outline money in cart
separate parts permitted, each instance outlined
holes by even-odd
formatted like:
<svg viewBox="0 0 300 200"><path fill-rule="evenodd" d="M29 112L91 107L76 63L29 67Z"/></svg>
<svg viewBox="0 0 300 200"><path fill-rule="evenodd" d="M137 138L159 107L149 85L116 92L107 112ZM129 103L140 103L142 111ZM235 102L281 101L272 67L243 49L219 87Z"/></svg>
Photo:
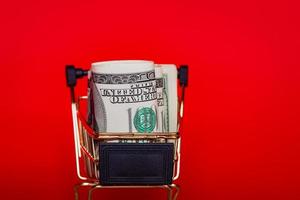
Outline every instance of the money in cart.
<svg viewBox="0 0 300 200"><path fill-rule="evenodd" d="M168 200L176 200L179 194L179 186L173 182L178 179L180 171L180 154L181 136L180 125L183 115L184 93L188 78L188 66L177 66L169 64L155 64L151 61L135 60L127 60L125 61L109 61L93 63L90 70L84 70L71 65L66 65L66 74L67 84L71 92L71 103L75 148L75 155L77 175L81 183L74 185L75 199L79 200L79 192L81 188L88 188L88 200L93 199L93 191L100 189L129 188L133 189L144 188L155 188L167 190ZM76 86L87 82L77 80L87 76L88 87L84 95L77 95Z"/></svg>

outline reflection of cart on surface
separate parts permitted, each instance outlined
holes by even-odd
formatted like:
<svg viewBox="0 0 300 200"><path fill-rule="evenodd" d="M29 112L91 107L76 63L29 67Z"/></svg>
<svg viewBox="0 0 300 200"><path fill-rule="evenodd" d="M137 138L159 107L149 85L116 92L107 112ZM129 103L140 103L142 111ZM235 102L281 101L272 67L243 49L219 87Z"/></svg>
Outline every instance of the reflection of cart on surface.
<svg viewBox="0 0 300 200"><path fill-rule="evenodd" d="M168 193L168 200L176 200L179 192L179 186L172 182L179 178L180 166L180 132L168 133L95 133L87 123L85 118L80 110L80 105L87 100L87 96L76 96L75 93L76 80L87 75L87 71L71 66L67 66L66 71L67 84L70 88L71 92L72 106L72 114L74 133L76 164L78 178L83 182L74 186L75 195L75 199L79 199L78 189L81 187L88 187L88 199L92 199L93 190L100 189L127 188L158 188L165 189ZM184 89L187 84L187 66L181 66L178 71L180 85L182 90L182 94L180 104L180 119L182 118Z"/></svg>

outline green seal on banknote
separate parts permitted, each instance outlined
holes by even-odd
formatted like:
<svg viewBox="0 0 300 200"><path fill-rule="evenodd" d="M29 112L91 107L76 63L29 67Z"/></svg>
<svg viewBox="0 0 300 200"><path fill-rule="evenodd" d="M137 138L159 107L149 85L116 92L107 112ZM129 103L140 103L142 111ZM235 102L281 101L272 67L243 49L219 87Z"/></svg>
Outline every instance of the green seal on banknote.
<svg viewBox="0 0 300 200"><path fill-rule="evenodd" d="M156 125L156 115L152 108L147 107L143 107L145 108L138 109L134 117L134 125L137 131L141 133L148 133L153 131Z"/></svg>

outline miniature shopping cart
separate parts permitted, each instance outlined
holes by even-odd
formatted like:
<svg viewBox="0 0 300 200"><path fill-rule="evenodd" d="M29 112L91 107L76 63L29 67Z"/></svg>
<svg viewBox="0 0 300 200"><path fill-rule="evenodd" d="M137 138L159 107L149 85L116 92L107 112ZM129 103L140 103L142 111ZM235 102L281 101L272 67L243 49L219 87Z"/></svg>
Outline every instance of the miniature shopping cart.
<svg viewBox="0 0 300 200"><path fill-rule="evenodd" d="M88 75L88 71L69 65L66 68L66 73L67 85L70 89L71 93L71 101L75 148L75 154L77 175L81 182L74 186L75 200L79 200L79 188L84 187L88 187L88 199L92 200L93 191L97 189L130 188L156 188L165 189L168 193L168 200L176 200L179 193L179 186L173 182L179 177L180 169L180 143L181 141L179 132L167 133L166 132L158 133L96 133L87 122L86 118L81 110L88 100L88 96L75 96L75 87L78 79ZM184 90L187 85L188 70L187 66L181 66L178 70L178 76L181 93L179 105L179 126L183 115Z"/></svg>

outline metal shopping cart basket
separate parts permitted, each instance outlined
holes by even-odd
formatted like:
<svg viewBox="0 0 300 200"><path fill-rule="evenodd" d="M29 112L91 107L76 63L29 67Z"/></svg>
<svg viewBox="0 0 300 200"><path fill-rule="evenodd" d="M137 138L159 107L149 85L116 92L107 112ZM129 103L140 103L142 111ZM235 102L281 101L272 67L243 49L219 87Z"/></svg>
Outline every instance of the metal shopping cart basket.
<svg viewBox="0 0 300 200"><path fill-rule="evenodd" d="M71 104L74 136L77 177L82 181L74 186L75 200L79 200L79 188L84 187L88 187L88 200L92 199L93 192L97 189L132 188L158 188L166 190L168 195L168 200L176 200L179 193L179 186L173 182L179 177L180 169L180 146L181 140L179 132L169 133L125 133L120 134L116 133L97 133L90 127L81 111L81 105L88 100L87 96L75 96L75 87L78 79L87 75L89 71L69 65L66 68L66 73L67 85L70 89L71 93ZM181 92L181 96L179 104L179 125L183 116L184 94L184 90L187 85L188 71L187 66L181 66L178 70L178 76Z"/></svg>

